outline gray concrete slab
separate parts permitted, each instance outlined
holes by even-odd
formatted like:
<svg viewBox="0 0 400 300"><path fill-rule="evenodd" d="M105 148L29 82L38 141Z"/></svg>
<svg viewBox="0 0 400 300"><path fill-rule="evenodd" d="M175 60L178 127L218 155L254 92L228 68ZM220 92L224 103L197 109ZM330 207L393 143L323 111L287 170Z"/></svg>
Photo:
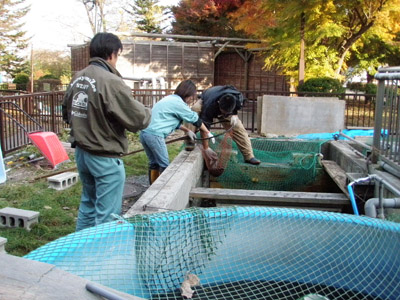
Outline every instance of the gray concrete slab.
<svg viewBox="0 0 400 300"><path fill-rule="evenodd" d="M272 134L289 136L293 136L301 134L315 133L334 132L345 128L345 124L344 119L346 102L335 97L296 97L269 95L264 95L262 99L258 99L257 110L261 109L261 113L258 113L259 120L257 122L259 133L263 135Z"/></svg>
<svg viewBox="0 0 400 300"><path fill-rule="evenodd" d="M138 214L147 214L172 210L179 210L187 208L189 204L189 194L191 189L197 185L203 171L204 163L201 151L197 146L193 151L181 151L180 153L167 168L127 212L123 217L128 218Z"/></svg>
<svg viewBox="0 0 400 300"><path fill-rule="evenodd" d="M7 253L0 253L0 300L12 300L16 299L33 300L58 300L83 299L105 299L105 298L91 292L86 289L86 284L91 283L90 281L57 268L53 265L30 260L23 258L6 254ZM108 288L99 284L94 284L99 288L115 295L115 299L138 300L144 299L137 297Z"/></svg>

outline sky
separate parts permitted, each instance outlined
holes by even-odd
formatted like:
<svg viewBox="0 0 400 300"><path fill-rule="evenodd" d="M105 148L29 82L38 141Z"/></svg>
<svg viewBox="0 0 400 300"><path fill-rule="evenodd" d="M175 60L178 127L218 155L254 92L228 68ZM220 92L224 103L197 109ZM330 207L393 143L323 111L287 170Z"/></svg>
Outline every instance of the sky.
<svg viewBox="0 0 400 300"><path fill-rule="evenodd" d="M31 9L26 16L25 23L25 29L27 32L27 36L32 38L30 42L33 49L62 50L69 50L68 45L72 45L81 44L89 40L92 36L92 32L89 24L84 5L78 0L26 0L26 4L31 5ZM159 5L176 5L179 0L161 0Z"/></svg>

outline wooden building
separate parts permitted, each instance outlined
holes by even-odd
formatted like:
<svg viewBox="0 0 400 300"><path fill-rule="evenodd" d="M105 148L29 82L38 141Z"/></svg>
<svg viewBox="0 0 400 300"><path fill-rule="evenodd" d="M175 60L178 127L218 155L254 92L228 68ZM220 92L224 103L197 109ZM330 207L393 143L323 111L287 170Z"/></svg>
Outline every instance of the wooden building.
<svg viewBox="0 0 400 300"><path fill-rule="evenodd" d="M289 91L289 84L287 78L274 71L264 71L263 66L263 58L258 51L246 49L246 43L258 41L252 40L233 38L207 37L137 33L127 36L119 35L123 43L123 52L118 61L117 68L122 75L133 88L149 88L174 89L179 82L186 79L191 79L196 82L198 89L204 89L213 85L223 85L228 84L236 86L241 91L249 90L254 91ZM73 74L87 66L89 59L88 43L81 45L71 45L71 65Z"/></svg>

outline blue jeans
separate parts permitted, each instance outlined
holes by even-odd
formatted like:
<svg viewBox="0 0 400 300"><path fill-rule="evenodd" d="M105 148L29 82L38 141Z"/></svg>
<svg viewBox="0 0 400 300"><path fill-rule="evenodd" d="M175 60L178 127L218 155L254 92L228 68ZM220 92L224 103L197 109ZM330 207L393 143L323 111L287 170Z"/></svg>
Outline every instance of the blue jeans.
<svg viewBox="0 0 400 300"><path fill-rule="evenodd" d="M82 190L81 201L79 209L76 231L114 220L111 214L120 214L121 210L125 179L125 171L123 161L118 158L114 158L98 156L89 153L76 146L75 154L75 158L82 186Z"/></svg>
<svg viewBox="0 0 400 300"><path fill-rule="evenodd" d="M161 172L168 167L169 163L169 158L166 144L164 138L148 133L141 131L140 136L140 141L142 144L147 156L149 160L149 170L158 170Z"/></svg>

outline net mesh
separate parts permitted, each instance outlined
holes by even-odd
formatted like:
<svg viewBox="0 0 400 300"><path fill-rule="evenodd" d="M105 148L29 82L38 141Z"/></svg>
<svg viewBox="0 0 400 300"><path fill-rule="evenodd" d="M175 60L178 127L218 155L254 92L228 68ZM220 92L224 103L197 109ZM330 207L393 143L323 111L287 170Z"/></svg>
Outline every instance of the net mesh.
<svg viewBox="0 0 400 300"><path fill-rule="evenodd" d="M223 174L229 162L231 156L232 144L232 136L230 132L226 132L225 134L218 139L218 144L212 148L204 149L202 145L199 144L207 169L211 175L217 177Z"/></svg>
<svg viewBox="0 0 400 300"><path fill-rule="evenodd" d="M122 219L77 232L52 242L28 254L26 258L52 264L69 272L123 292L147 299L184 299L181 293L181 286L189 274L200 280L200 284L192 287L194 299L296 299L314 293L333 299L400 299L400 224L364 217L327 212L297 209L262 207L221 207L217 208L191 208L186 210L135 216L129 219Z"/></svg>
<svg viewBox="0 0 400 300"><path fill-rule="evenodd" d="M251 139L252 145L255 157L261 161L261 165L257 166L251 165L244 163L244 159L235 142L231 141L231 154L222 175L215 179L223 188L231 188L253 190L266 190L295 191L304 188L304 186L314 182L320 168L319 159L321 155L321 147L327 140L269 139L263 138ZM210 146L216 153L220 153L224 151L224 142L225 136L219 136L216 144L210 144Z"/></svg>

